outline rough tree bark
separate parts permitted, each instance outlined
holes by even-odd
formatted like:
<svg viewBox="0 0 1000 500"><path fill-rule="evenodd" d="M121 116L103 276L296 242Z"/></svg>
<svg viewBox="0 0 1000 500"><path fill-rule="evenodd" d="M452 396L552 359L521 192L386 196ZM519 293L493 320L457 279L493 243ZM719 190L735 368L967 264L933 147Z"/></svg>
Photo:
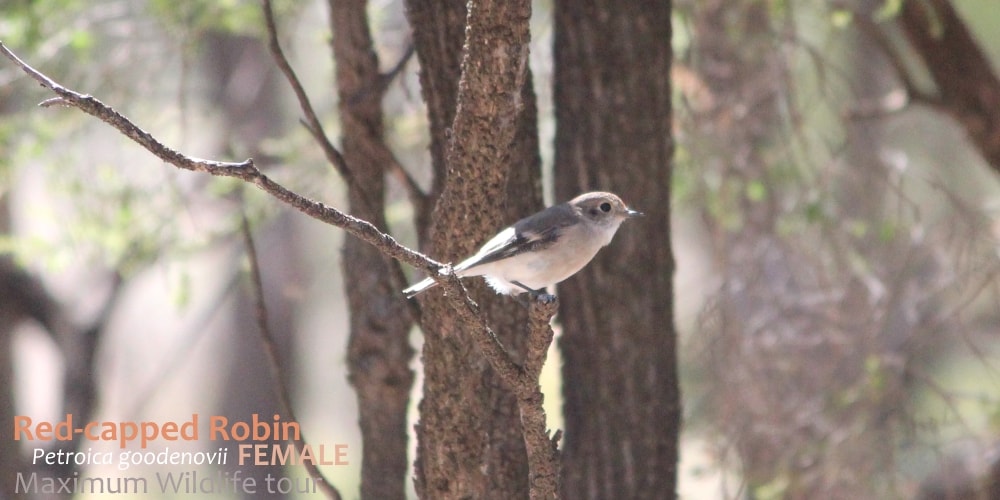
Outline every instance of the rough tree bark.
<svg viewBox="0 0 1000 500"><path fill-rule="evenodd" d="M344 246L343 265L350 315L350 338L348 348L349 378L357 393L363 447L361 499L405 499L407 459L407 408L414 377L409 365L414 353L407 337L413 320L400 290L404 285L398 263L384 256L374 247L356 238L346 238ZM385 215L385 176L394 161L383 137L382 98L385 90L366 13L367 0L329 1L340 115L342 124L342 154L350 171L348 191L351 212L384 230L387 226Z"/></svg>
<svg viewBox="0 0 1000 500"><path fill-rule="evenodd" d="M563 494L565 498L673 498L676 494L677 446L681 414L676 364L672 279L674 267L670 241L671 105L670 69L671 61L671 2L652 1L622 3L609 0L559 1L555 5L555 101L557 122L555 175L557 199L564 200L590 189L617 191L629 205L646 212L646 218L625 223L614 242L580 273L560 285L562 338L566 438L563 468Z"/></svg>
<svg viewBox="0 0 1000 500"><path fill-rule="evenodd" d="M527 69L529 2L521 1L508 3L476 2L468 12L464 2L412 0L406 4L420 64L422 91L428 107L432 138L431 150L435 179L424 214L417 214L422 250L448 261L463 258L501 227L540 208L541 197L535 102ZM424 498L521 498L528 496L527 463L516 401L494 374L437 291L428 293L422 300L425 341L423 355L425 378L420 423L418 427L417 492ZM510 300L496 296L477 283L467 283L501 341L516 360L522 360L525 310Z"/></svg>
<svg viewBox="0 0 1000 500"><path fill-rule="evenodd" d="M417 211L417 227L423 250L429 250L429 227L434 204L440 195L446 179L447 166L445 160L450 128L454 121L465 38L465 28L467 15L466 2L459 0L406 0L407 19L413 30L414 47L421 67L420 78L422 96L427 107L431 142L429 147L432 161L433 176L431 189L427 196L430 201Z"/></svg>

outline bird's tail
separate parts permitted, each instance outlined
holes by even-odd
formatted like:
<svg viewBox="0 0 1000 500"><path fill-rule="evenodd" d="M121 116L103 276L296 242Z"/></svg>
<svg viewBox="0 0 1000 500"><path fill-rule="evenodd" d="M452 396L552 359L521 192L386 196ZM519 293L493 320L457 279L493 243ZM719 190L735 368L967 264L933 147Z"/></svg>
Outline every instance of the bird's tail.
<svg viewBox="0 0 1000 500"><path fill-rule="evenodd" d="M437 284L433 279L429 278L425 278L425 279L403 290L402 292L408 299L413 297L424 291L437 285Z"/></svg>

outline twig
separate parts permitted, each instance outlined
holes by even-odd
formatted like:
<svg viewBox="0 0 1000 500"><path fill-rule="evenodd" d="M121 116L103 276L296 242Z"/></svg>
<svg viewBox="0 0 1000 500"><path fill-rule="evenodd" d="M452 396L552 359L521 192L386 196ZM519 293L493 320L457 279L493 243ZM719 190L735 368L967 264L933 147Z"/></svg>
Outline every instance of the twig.
<svg viewBox="0 0 1000 500"><path fill-rule="evenodd" d="M382 74L382 80L387 83L384 84L387 85L393 81L401 73L403 69L415 53L415 45L411 40L404 53L404 54L393 68L389 72Z"/></svg>
<svg viewBox="0 0 1000 500"><path fill-rule="evenodd" d="M109 124L162 160L178 168L220 176L237 178L252 184L288 205L313 218L341 228L356 237L371 244L387 255L422 270L433 276L439 276L444 265L400 244L391 236L382 232L369 222L344 213L336 209L293 192L271 179L257 168L251 158L239 163L200 159L187 156L167 147L119 113L92 96L78 93L59 84L21 60L0 41L0 53L15 63L26 73L45 87L58 95L62 104L75 107Z"/></svg>
<svg viewBox="0 0 1000 500"><path fill-rule="evenodd" d="M298 101L304 116L301 122L323 151L328 160L349 185L354 185L355 181L349 166L343 156L330 140L325 131L297 74L291 66L280 44L271 0L262 0L262 9L264 13L269 49L276 64L290 85ZM412 43L405 54L393 69L381 78L377 85L381 92L403 68L413 54L414 50ZM393 154L387 148L384 152L391 159L391 163L409 177ZM367 95L360 92L349 99L350 103L355 103ZM408 191L412 191L417 185L411 179L404 183ZM369 209L374 209L371 202L365 197L363 198ZM420 192L418 187L416 193ZM410 192L412 198L414 193Z"/></svg>
<svg viewBox="0 0 1000 500"><path fill-rule="evenodd" d="M409 200L414 206L414 213L425 213L427 204L430 200L429 196L420 186L391 150L390 150L382 140L378 145L383 151L378 152L388 159L388 172L395 177L406 190ZM373 89L371 86L356 93L348 101L352 105L367 97L374 90L378 92L380 99L389 86L402 71L415 53L415 44L411 41L400 60L387 72L381 75Z"/></svg>
<svg viewBox="0 0 1000 500"><path fill-rule="evenodd" d="M386 91L394 80L402 71L415 52L415 48L412 42L411 42L402 56L395 66L385 73L381 74L373 85L369 85L359 90L346 98L346 101L349 106L353 106L371 97L376 96L381 97Z"/></svg>
<svg viewBox="0 0 1000 500"><path fill-rule="evenodd" d="M250 275L253 295L255 303L255 315L262 342L276 386L275 389L283 412L293 421L297 421L290 399L290 388L280 360L277 347L269 326L268 317L257 253L248 220L244 212L241 216L241 230L244 241L245 250L250 264ZM320 489L330 498L336 500L341 500L340 493L324 475L313 460L303 460L302 464ZM300 434L298 438L291 439L300 455L306 447L306 439Z"/></svg>
<svg viewBox="0 0 1000 500"><path fill-rule="evenodd" d="M421 188L417 182L409 172L401 163L396 160L395 155L393 155L393 160L389 166L389 173L402 185L406 192L409 201L413 204L415 213L422 213L426 212L426 206L430 200L430 196Z"/></svg>
<svg viewBox="0 0 1000 500"><path fill-rule="evenodd" d="M256 167L252 159L236 163L193 158L169 148L141 129L124 116L94 97L76 92L61 85L21 60L0 41L0 52L43 86L56 94L59 98L46 100L44 105L61 104L77 108L109 124L165 162L181 169L240 179L251 184L308 216L335 226L376 247L384 254L422 270L442 285L461 321L477 332L472 337L491 366L516 395L526 430L525 439L532 454L529 458L531 465L537 460L548 460L551 465L543 469L532 468L532 484L544 485L541 489L532 488L533 493L537 491L552 492L545 497L557 495L558 465L555 446L559 433L551 440L546 437L544 412L541 408L541 395L537 388L537 374L545 354L537 353L529 356L530 363L523 368L514 362L479 312L478 306L468 295L457 276L446 266L400 244L391 236L382 232L369 222L352 216L291 191L268 177ZM542 319L546 325L557 309L553 302L536 310L532 331L541 331L536 327ZM542 340L551 341L551 331L542 331Z"/></svg>
<svg viewBox="0 0 1000 500"><path fill-rule="evenodd" d="M300 121L310 133L323 152L329 162L338 172L355 194L357 199L363 205L361 209L371 217L382 208L376 206L363 188L356 185L356 181L350 167L339 150L332 143L326 133L297 74L291 66L280 44L271 0L262 0L261 5L264 15L269 49L276 64L292 88L304 116ZM406 288L405 276L399 266L387 259L386 264L390 270L390 278L398 289ZM418 322L421 312L417 303L407 301L407 309L411 320ZM402 169L394 154L385 147L383 152L390 160L390 164ZM393 70L400 71L408 58L408 55ZM407 184L408 190L413 188Z"/></svg>
<svg viewBox="0 0 1000 500"><path fill-rule="evenodd" d="M272 4L270 0L262 0L262 8L264 15L269 49L277 65L292 88L297 98L301 109L305 116L303 123L320 146L328 160L350 186L354 184L353 176L347 164L339 150L330 141L297 75L290 65L283 51L279 42Z"/></svg>

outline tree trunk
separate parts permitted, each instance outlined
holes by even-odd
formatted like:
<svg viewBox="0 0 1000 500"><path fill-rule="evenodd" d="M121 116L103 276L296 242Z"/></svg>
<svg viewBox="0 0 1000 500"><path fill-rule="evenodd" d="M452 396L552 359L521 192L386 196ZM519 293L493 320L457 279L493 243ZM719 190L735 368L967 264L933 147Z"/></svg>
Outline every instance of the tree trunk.
<svg viewBox="0 0 1000 500"><path fill-rule="evenodd" d="M628 204L646 212L646 218L626 222L611 245L581 272L560 286L564 390L566 438L563 468L563 497L575 499L618 498L675 498L681 408L676 368L672 281L674 265L670 242L671 104L670 100L671 30L671 2L622 3L605 0L578 2L562 0L555 4L555 101L557 122L555 175L557 199L566 200L582 192L598 189L618 192Z"/></svg>
<svg viewBox="0 0 1000 500"><path fill-rule="evenodd" d="M417 215L423 250L442 260L451 262L466 257L502 227L540 208L541 198L535 103L527 68L529 1L474 3L468 12L464 2L411 0L407 5L417 55L421 64L421 84L430 119L435 180L427 213ZM416 483L418 494L424 498L524 498L528 496L527 460L516 401L487 363L437 290L422 295L423 327L424 397L420 405ZM524 309L508 298L495 296L478 281L468 280L467 286L502 342L515 359L521 360L526 316ZM432 221L429 208L436 205Z"/></svg>
<svg viewBox="0 0 1000 500"><path fill-rule="evenodd" d="M431 189L427 196L428 200L415 214L421 249L431 253L429 231L433 208L445 184L447 167L445 158L450 128L454 121L459 83L467 13L465 0L406 0L407 17L412 28L414 48L421 67L420 78L422 96L427 108L430 130L430 150L434 175Z"/></svg>
<svg viewBox="0 0 1000 500"><path fill-rule="evenodd" d="M350 337L348 349L349 378L357 393L363 447L361 487L361 499L405 499L407 459L407 409L414 376L409 366L414 353L408 337L412 319L400 289L404 284L398 263L382 255L376 248L355 238L346 238L342 263L350 313ZM382 98L384 89L366 13L366 0L329 1L340 115L342 122L342 153L350 172L348 191L351 213L385 230L385 176L393 160L383 138Z"/></svg>

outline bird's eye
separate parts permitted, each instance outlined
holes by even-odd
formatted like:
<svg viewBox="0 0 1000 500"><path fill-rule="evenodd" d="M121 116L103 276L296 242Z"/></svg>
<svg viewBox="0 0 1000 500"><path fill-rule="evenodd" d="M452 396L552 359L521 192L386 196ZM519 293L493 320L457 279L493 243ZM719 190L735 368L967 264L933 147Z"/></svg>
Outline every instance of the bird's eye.
<svg viewBox="0 0 1000 500"><path fill-rule="evenodd" d="M607 213L611 211L611 207L610 203L606 202L604 202L599 206L600 210L606 213Z"/></svg>

